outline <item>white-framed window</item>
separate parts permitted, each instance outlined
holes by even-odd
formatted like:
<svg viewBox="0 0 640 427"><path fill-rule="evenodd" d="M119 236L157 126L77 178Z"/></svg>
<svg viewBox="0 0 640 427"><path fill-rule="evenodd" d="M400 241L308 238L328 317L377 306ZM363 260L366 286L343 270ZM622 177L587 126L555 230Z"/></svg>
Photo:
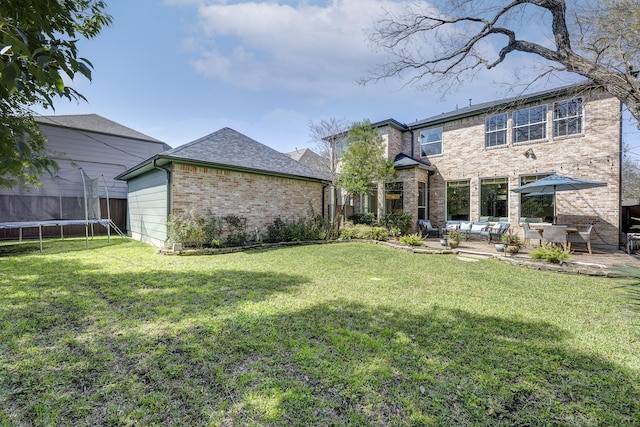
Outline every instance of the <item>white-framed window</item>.
<svg viewBox="0 0 640 427"><path fill-rule="evenodd" d="M507 126L508 116L505 112L501 114L497 114L487 118L485 127L486 131L485 136L485 147L491 147L498 146L507 144Z"/></svg>
<svg viewBox="0 0 640 427"><path fill-rule="evenodd" d="M420 132L420 144L421 156L424 157L432 155L442 154L442 136L443 130L442 126L437 128L428 129Z"/></svg>
<svg viewBox="0 0 640 427"><path fill-rule="evenodd" d="M546 104L515 111L513 113L513 142L518 143L536 140L545 139L546 137L547 109Z"/></svg>
<svg viewBox="0 0 640 427"><path fill-rule="evenodd" d="M553 136L558 137L570 135L581 134L583 127L583 98L574 98L572 99L555 102L553 106Z"/></svg>

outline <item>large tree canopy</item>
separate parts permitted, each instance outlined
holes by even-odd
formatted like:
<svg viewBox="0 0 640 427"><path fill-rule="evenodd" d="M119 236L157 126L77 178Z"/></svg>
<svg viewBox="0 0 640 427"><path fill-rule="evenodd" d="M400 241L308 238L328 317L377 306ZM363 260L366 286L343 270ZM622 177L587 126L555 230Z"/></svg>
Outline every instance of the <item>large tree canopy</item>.
<svg viewBox="0 0 640 427"><path fill-rule="evenodd" d="M22 1L0 0L0 186L12 186L20 182L28 184L37 183L42 172L54 169L56 165L45 153L45 141L33 119L29 109L36 104L53 109L55 97L65 97L71 100L85 99L82 95L64 83L65 77L71 80L78 74L91 79L92 63L79 55L77 44L81 38L94 38L103 27L109 25L112 19L105 11L105 3L101 0L67 0L63 1L37 0Z"/></svg>
<svg viewBox="0 0 640 427"><path fill-rule="evenodd" d="M640 83L637 78L640 67L640 7L637 0L491 0L444 0L432 2L408 2L402 15L388 15L379 21L370 34L372 42L388 54L388 60L372 71L364 82L396 76L408 79L409 83L432 87L436 85L447 88L471 79L481 70L496 68L509 57L522 53L534 55L543 60L546 65L544 69L538 69L533 80L554 73L565 71L579 74L602 86L626 105L634 117L640 121ZM547 32L541 31L541 24L546 24Z"/></svg>

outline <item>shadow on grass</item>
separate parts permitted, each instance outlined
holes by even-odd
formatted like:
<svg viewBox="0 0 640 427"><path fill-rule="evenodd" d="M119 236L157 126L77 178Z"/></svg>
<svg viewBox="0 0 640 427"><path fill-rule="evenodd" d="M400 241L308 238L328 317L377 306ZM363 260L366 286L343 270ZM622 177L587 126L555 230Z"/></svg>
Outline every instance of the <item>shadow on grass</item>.
<svg viewBox="0 0 640 427"><path fill-rule="evenodd" d="M485 316L435 306L423 311L369 306L341 300L313 303L297 300L294 294L305 278L291 275L224 270L204 274L155 271L133 274L101 274L70 264L45 266L62 272L79 271L69 276L67 286L25 282L4 293L0 307L1 334L0 423L34 425L416 425L633 425L640 410L639 374L564 346L565 332L549 324Z"/></svg>

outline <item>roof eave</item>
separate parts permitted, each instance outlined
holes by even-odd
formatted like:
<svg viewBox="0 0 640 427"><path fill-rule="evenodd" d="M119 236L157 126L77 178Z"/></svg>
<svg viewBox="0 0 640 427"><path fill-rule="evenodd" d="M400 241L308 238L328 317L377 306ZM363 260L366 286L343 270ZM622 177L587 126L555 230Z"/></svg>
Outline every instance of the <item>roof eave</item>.
<svg viewBox="0 0 640 427"><path fill-rule="evenodd" d="M228 170L242 172L249 172L262 175L287 178L310 181L328 183L332 181L319 177L314 177L274 172L263 170L218 163L195 160L172 156L157 155L149 159L115 177L115 179L123 180L127 180L149 171L155 168L154 164L162 166L172 162Z"/></svg>

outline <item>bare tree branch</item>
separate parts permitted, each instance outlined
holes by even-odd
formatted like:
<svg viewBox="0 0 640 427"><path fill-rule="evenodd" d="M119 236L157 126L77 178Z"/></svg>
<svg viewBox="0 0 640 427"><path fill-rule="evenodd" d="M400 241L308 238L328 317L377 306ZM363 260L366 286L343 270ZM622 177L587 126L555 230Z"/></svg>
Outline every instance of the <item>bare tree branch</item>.
<svg viewBox="0 0 640 427"><path fill-rule="evenodd" d="M495 69L516 52L530 54L547 61L548 67L540 76L566 71L581 75L602 86L626 105L634 117L640 120L640 84L637 74L640 68L640 8L635 0L513 0L500 5L497 1L467 0L442 0L438 9L424 2L408 3L402 16L390 15L380 20L370 34L370 41L389 56L387 60L360 82L365 83L393 77L407 79L409 85L420 85L424 88L438 86L446 91L462 83L484 69ZM541 12L553 36L551 45L531 35L532 26L527 24L526 18ZM520 26L516 19L519 16L524 18ZM520 38L521 33L529 36Z"/></svg>

